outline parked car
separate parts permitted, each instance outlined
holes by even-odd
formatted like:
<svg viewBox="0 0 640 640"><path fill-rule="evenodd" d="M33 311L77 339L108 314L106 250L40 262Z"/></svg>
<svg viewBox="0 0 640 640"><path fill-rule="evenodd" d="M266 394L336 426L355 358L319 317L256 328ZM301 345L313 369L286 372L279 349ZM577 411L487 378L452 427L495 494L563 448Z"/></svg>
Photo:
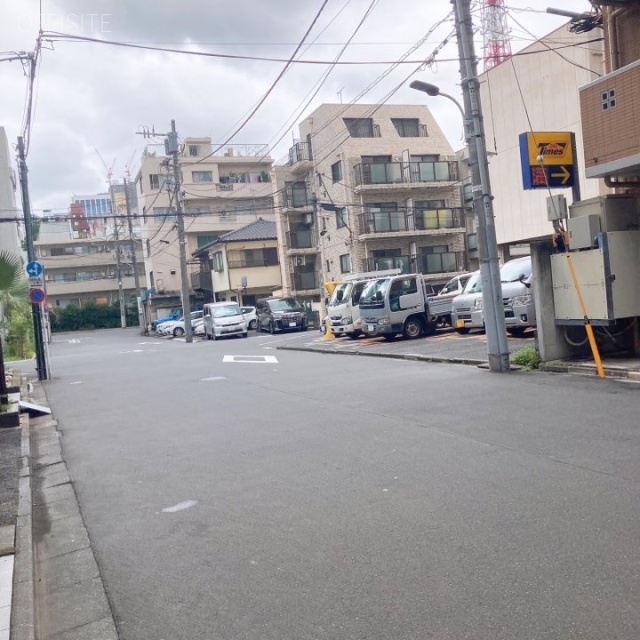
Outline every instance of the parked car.
<svg viewBox="0 0 640 640"><path fill-rule="evenodd" d="M179 337L185 334L185 328L184 317L182 317L177 320L160 324L155 331L161 335L172 335L175 337ZM199 320L201 320L203 316L203 311L195 311L190 314L191 318L192 330Z"/></svg>
<svg viewBox="0 0 640 640"><path fill-rule="evenodd" d="M535 309L531 290L532 272L531 257L524 257L511 260L503 264L500 271L502 294L507 332L513 335L522 335L528 327L536 327ZM468 281L462 294L453 299L452 323L458 333L466 334L472 329L484 329L482 286L480 272L476 271Z"/></svg>
<svg viewBox="0 0 640 640"><path fill-rule="evenodd" d="M467 283L472 276L472 273L462 273L451 278L437 294L429 297L429 306L430 312L435 319L437 325L441 327L446 325L453 326L451 316L453 299L462 293Z"/></svg>
<svg viewBox="0 0 640 640"><path fill-rule="evenodd" d="M233 335L239 335L246 338L248 334L248 330L247 323L237 302L225 301L203 305L205 334L208 339L212 340Z"/></svg>
<svg viewBox="0 0 640 640"><path fill-rule="evenodd" d="M151 326L152 330L157 331L158 325L166 323L175 321L181 318L183 314L183 311L181 307L175 307L169 315L161 317L151 321Z"/></svg>
<svg viewBox="0 0 640 640"><path fill-rule="evenodd" d="M241 311L247 323L248 329L253 330L257 328L257 322L256 307L252 306L242 306Z"/></svg>
<svg viewBox="0 0 640 640"><path fill-rule="evenodd" d="M302 303L291 297L274 297L257 300L256 308L258 331L267 330L273 334L279 331L307 331L307 325L306 310Z"/></svg>

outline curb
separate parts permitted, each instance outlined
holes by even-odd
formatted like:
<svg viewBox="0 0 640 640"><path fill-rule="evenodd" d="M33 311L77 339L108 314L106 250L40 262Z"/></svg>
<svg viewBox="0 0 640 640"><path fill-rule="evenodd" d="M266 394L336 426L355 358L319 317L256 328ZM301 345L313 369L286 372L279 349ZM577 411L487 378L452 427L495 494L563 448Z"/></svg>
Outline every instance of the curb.
<svg viewBox="0 0 640 640"><path fill-rule="evenodd" d="M30 417L26 414L21 414L22 432L18 495L18 511L16 523L12 607L11 613L10 636L11 640L34 640L35 634L34 560L32 530L32 486L31 463L30 430ZM26 378L22 378L21 388L26 388Z"/></svg>
<svg viewBox="0 0 640 640"><path fill-rule="evenodd" d="M334 355L342 355L385 358L427 362L469 365L479 367L488 366L487 361L483 360L463 358L449 358L441 356L430 356L418 354L397 354L385 352L340 351L332 350L317 349L310 347L306 347L288 346L284 345L275 348L278 350L286 350L306 352Z"/></svg>
<svg viewBox="0 0 640 640"><path fill-rule="evenodd" d="M541 363L539 367L541 371L553 373L563 373L571 375L578 375L592 377L597 377L597 372L595 364L578 363L574 363L559 361L552 361L545 363ZM640 382L640 371L624 369L613 366L603 366L605 378L635 382Z"/></svg>

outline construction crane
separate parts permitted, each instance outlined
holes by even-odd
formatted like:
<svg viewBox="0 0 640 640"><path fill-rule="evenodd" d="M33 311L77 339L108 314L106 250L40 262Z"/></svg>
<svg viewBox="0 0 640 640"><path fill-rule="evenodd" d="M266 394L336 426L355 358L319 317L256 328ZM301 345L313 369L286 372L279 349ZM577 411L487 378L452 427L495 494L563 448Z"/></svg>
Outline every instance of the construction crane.
<svg viewBox="0 0 640 640"><path fill-rule="evenodd" d="M130 171L132 163L133 163L136 152L135 148L126 164L125 162L124 168L125 170L124 172L126 177L129 182L131 178L131 171Z"/></svg>
<svg viewBox="0 0 640 640"><path fill-rule="evenodd" d="M112 181L113 171L113 167L115 164L116 160L115 158L109 167L97 148L95 150L103 165L107 173L107 183L111 189Z"/></svg>
<svg viewBox="0 0 640 640"><path fill-rule="evenodd" d="M481 5L481 17L484 57L484 69L489 70L512 56L511 50L510 35L507 19L506 9L504 4L504 0L482 0Z"/></svg>

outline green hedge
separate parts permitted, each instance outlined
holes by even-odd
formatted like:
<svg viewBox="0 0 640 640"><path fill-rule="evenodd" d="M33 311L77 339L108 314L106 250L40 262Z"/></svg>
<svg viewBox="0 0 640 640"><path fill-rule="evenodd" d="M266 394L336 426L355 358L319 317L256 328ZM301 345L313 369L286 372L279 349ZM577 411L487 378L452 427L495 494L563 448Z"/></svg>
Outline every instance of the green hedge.
<svg viewBox="0 0 640 640"><path fill-rule="evenodd" d="M61 308L50 309L49 316L52 332L75 331L109 328L116 328L121 326L120 313L120 307L118 303L107 305L101 305L90 303L81 308L71 305ZM138 326L139 322L138 317L137 307L128 306L126 310L126 320L127 326Z"/></svg>

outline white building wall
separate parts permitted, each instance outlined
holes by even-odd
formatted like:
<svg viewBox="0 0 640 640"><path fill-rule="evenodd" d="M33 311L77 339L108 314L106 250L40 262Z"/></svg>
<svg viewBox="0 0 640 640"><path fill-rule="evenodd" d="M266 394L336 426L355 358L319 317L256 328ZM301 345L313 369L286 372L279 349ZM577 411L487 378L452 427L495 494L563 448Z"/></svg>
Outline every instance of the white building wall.
<svg viewBox="0 0 640 640"><path fill-rule="evenodd" d="M18 180L17 175L12 166L9 144L4 127L0 127L0 215L4 218L15 218L19 221L22 217L16 206L15 193L18 186ZM21 246L18 222L1 222L0 227L0 250L19 255L23 254Z"/></svg>
<svg viewBox="0 0 640 640"><path fill-rule="evenodd" d="M488 151L498 153L489 157L489 168L496 225L496 233L499 245L525 242L550 236L553 230L547 219L546 198L551 194L545 189L523 190L519 145L519 134L530 131L566 131L575 133L582 200L607 192L599 180L587 180L582 165L583 151L580 116L579 87L597 78L603 71L602 42L590 42L598 32L575 34L562 27L501 64L480 75L480 91ZM569 205L572 201L572 189L552 189L552 195L564 194Z"/></svg>

